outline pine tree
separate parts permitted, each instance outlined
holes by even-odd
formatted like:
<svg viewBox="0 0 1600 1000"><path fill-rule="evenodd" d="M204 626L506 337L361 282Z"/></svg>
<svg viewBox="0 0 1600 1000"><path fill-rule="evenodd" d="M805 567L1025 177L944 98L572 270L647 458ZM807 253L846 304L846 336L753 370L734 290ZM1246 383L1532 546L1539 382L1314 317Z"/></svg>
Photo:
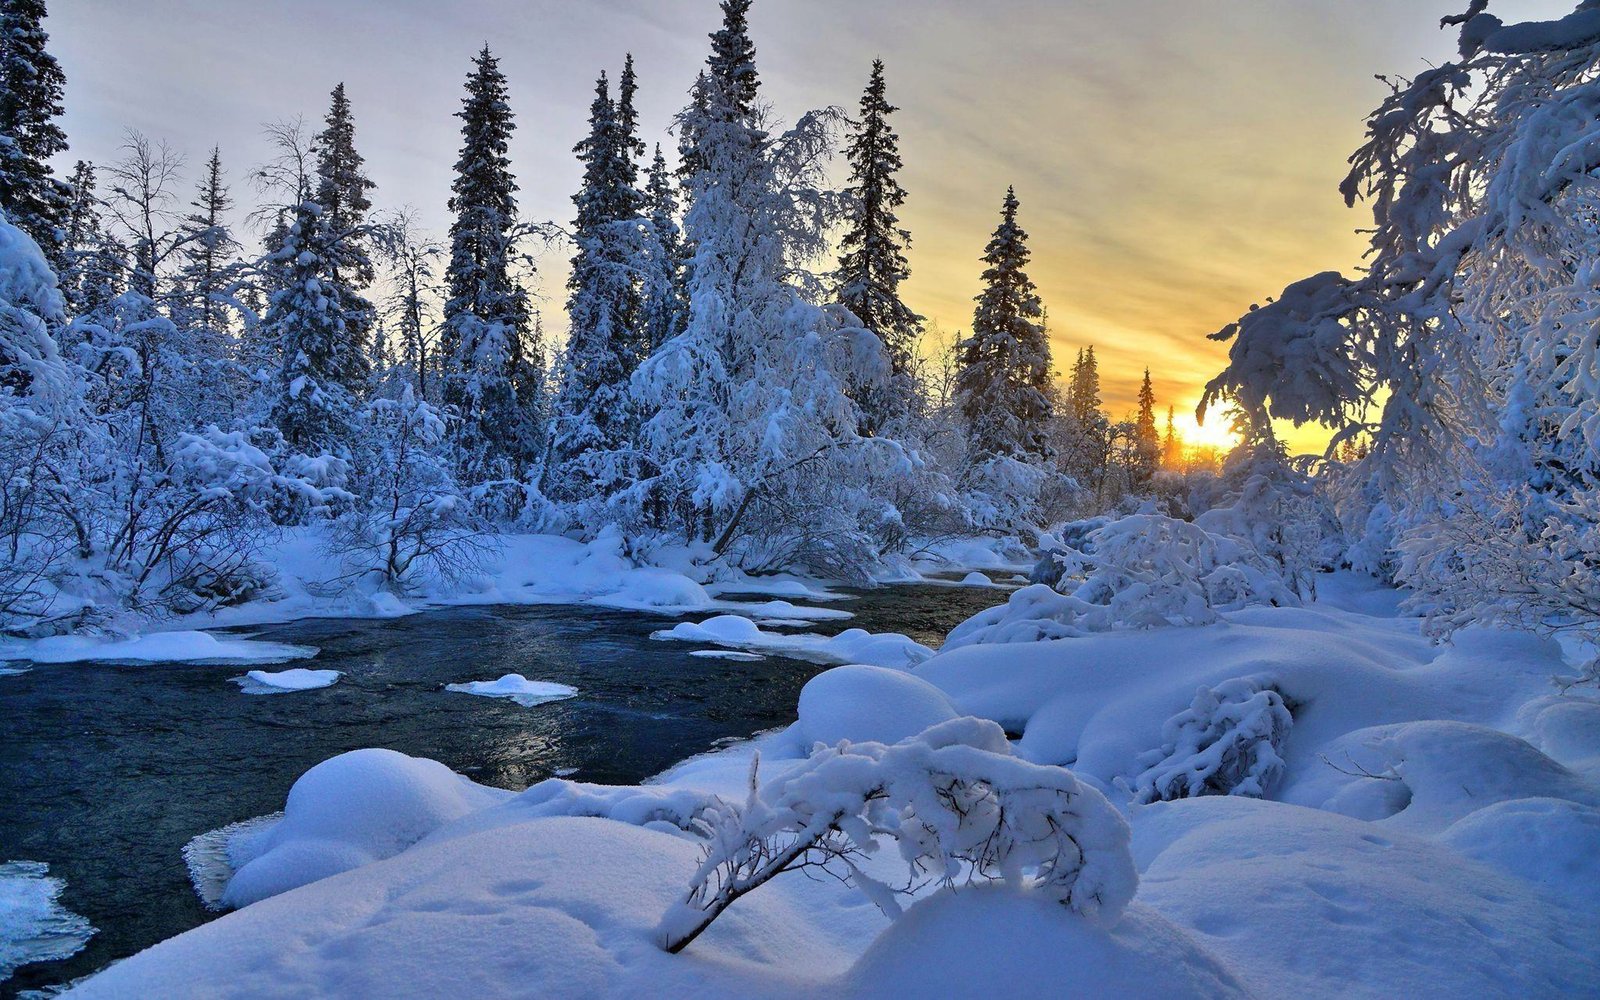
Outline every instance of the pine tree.
<svg viewBox="0 0 1600 1000"><path fill-rule="evenodd" d="M682 331L687 315L686 263L684 242L679 224L676 189L659 144L656 144L645 193L644 211L652 237L651 249L655 256L645 275L640 321L640 350L645 357Z"/></svg>
<svg viewBox="0 0 1600 1000"><path fill-rule="evenodd" d="M337 239L331 258L335 274L358 290L370 285L374 278L374 268L367 250L366 215L372 204L367 193L376 186L363 172L364 160L355 147L354 124L351 106L342 81L333 89L324 130L313 140L316 159L315 199L323 207L322 222Z"/></svg>
<svg viewBox="0 0 1600 1000"><path fill-rule="evenodd" d="M1088 426L1105 421L1102 407L1100 378L1093 345L1080 351L1072 373L1069 395L1074 414L1081 425Z"/></svg>
<svg viewBox="0 0 1600 1000"><path fill-rule="evenodd" d="M49 159L68 148L65 134L56 120L63 112L65 76L56 60L45 50L49 38L42 25L47 13L45 0L0 0L0 208L12 222L35 239L50 261L59 268L61 239L71 200L71 189L54 178Z"/></svg>
<svg viewBox="0 0 1600 1000"><path fill-rule="evenodd" d="M214 148L207 162L190 214L185 218L182 251L185 261L178 278L181 306L174 316L179 325L190 328L196 336L215 346L219 355L231 337L232 318L227 305L235 279L237 256L241 248L228 227L227 215L233 204L224 180L219 149Z"/></svg>
<svg viewBox="0 0 1600 1000"><path fill-rule="evenodd" d="M558 492L586 492L586 488L574 480L606 477L589 460L589 452L613 450L625 443L630 416L626 384L642 357L639 341L640 193L633 187L631 154L635 141L625 126L624 115L632 116L633 80L630 61L624 76L626 102L611 100L606 75L600 75L591 107L590 134L573 149L585 167L582 188L573 198L577 211L573 237L577 246L568 283L568 340L564 358L554 450L558 462L566 466Z"/></svg>
<svg viewBox="0 0 1600 1000"><path fill-rule="evenodd" d="M1161 455L1161 442L1156 423L1155 408L1155 397L1149 369L1146 367L1138 398L1139 406L1134 431L1134 477L1136 484L1147 481L1159 467Z"/></svg>
<svg viewBox="0 0 1600 1000"><path fill-rule="evenodd" d="M720 6L724 17L722 27L711 35L712 52L708 60L709 77L717 83L720 92L717 104L723 121L753 121L757 106L759 82L754 60L755 46L749 34L748 13L752 0L722 0Z"/></svg>
<svg viewBox="0 0 1600 1000"><path fill-rule="evenodd" d="M686 110L679 115L688 199L683 228L693 256L688 272L689 314L685 328L646 360L631 383L647 416L640 431L641 475L613 504L619 518L679 529L688 539L711 542L714 553L749 551L755 560L773 557L766 544L790 531L789 559L801 548L840 571L871 545L862 538L884 522L882 502L865 511L865 464L893 449L860 442L858 413L844 388L866 373L851 370L875 350L860 349L872 336L847 320L843 309L819 307L795 286L814 281L802 264L827 247L819 223L832 201L821 169L835 116L828 112L806 114L779 139L771 139L761 126L753 45L746 32L747 1L725 0L723 26L712 36L712 54Z"/></svg>
<svg viewBox="0 0 1600 1000"><path fill-rule="evenodd" d="M69 184L71 195L61 247L61 290L66 302L66 314L73 317L94 315L124 290L127 251L106 233L97 192L96 169L89 162L80 160L75 165Z"/></svg>
<svg viewBox="0 0 1600 1000"><path fill-rule="evenodd" d="M1174 415L1174 407L1169 405L1162 447L1162 457L1161 464L1162 468L1168 471L1181 471L1183 463L1183 446L1176 429Z"/></svg>
<svg viewBox="0 0 1600 1000"><path fill-rule="evenodd" d="M1043 313L1036 289L1024 270L1030 258L1026 233L1017 222L1019 202L1009 187L1003 205L1002 221L986 248L983 292L978 297L972 332L962 346L962 366L955 389L957 404L968 425L971 447L978 457L1043 458L1047 452L1046 423L1050 415L1048 392L1051 363L1049 345L1039 320Z"/></svg>
<svg viewBox="0 0 1600 1000"><path fill-rule="evenodd" d="M485 478L516 476L536 447L528 414L519 403L519 387L531 391L538 367L525 356L529 311L526 292L512 276L516 221L515 185L507 153L514 122L508 102L507 83L487 45L475 58L461 112L463 141L449 206L455 217L451 227L451 254L446 273L447 295L440 345L445 402L457 410L458 447L463 464L471 475Z"/></svg>
<svg viewBox="0 0 1600 1000"><path fill-rule="evenodd" d="M278 253L286 278L285 286L272 294L262 335L275 344L282 363L271 408L271 418L292 448L307 455L348 453L355 413L370 378L370 358L366 339L374 323L372 306L335 274L340 235L330 228L322 204L311 200L300 205Z"/></svg>
<svg viewBox="0 0 1600 1000"><path fill-rule="evenodd" d="M921 333L922 319L901 300L898 286L910 276L905 253L910 244L910 233L900 227L896 212L907 196L895 176L902 166L897 137L887 119L897 109L887 101L882 59L873 61L871 77L860 102L861 120L855 124L846 152L851 166L847 230L841 241L842 255L836 277L839 301L881 340L890 363L889 379L865 389L861 403L866 431L875 432L908 413L914 397L911 374L916 340Z"/></svg>

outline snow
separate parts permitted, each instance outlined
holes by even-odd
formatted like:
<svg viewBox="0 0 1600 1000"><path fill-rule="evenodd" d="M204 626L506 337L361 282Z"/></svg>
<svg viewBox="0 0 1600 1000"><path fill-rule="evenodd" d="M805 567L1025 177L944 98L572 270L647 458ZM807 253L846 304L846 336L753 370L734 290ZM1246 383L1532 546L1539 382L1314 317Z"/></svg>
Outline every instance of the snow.
<svg viewBox="0 0 1600 1000"><path fill-rule="evenodd" d="M940 690L906 672L865 665L846 665L827 670L808 681L799 695L797 731L805 742L832 745L842 741L896 743L959 715Z"/></svg>
<svg viewBox="0 0 1600 1000"><path fill-rule="evenodd" d="M1452 646L1430 646L1414 619L1395 617L1396 596L1353 577L1330 576L1308 606L1224 611L1215 625L1093 633L1079 638L960 646L906 669L847 664L816 675L801 692L795 725L683 763L644 786L610 788L553 779L517 794L479 787L434 763L370 749L314 767L293 789L285 816L221 839L239 870L228 890L232 903L262 900L106 970L74 995L246 996L299 994L836 996L1055 995L1067 984L1093 996L1555 996L1593 993L1600 971L1588 930L1600 914L1600 697L1550 686L1565 664L1559 644L1523 632L1469 630ZM740 898L679 956L662 952L657 935L664 914L681 913L713 824L844 803L887 767L904 783L932 758L937 743L1001 787L1027 767L1064 777L1088 802L1122 814L1139 888L1118 919L1088 920L1036 889L1009 884L928 884L907 899L886 891L905 876L899 850L864 856L850 877L870 898L837 881L782 874ZM1262 747L1250 795L1204 795L1137 805L1138 780L1155 753L1205 774L1218 748ZM710 634L745 642L762 631L747 620L710 625ZM881 836L909 816L888 808L874 820ZM759 753L762 793L751 800L746 778ZM1089 839L1100 857L1115 857L1116 837ZM937 734L953 726L978 744L945 743ZM910 903L892 922L873 902Z"/></svg>
<svg viewBox="0 0 1600 1000"><path fill-rule="evenodd" d="M49 876L47 864L31 861L7 861L0 864L0 985L19 967L29 963L64 959L81 950L95 931L86 919L62 907L58 899L65 886L64 880Z"/></svg>
<svg viewBox="0 0 1600 1000"><path fill-rule="evenodd" d="M476 785L440 764L383 749L365 749L342 754L313 767L291 787L282 819L266 828L250 828L247 842L234 841L227 850L238 867L222 896L222 903L235 908L397 854L447 822L502 800L511 793Z"/></svg>
<svg viewBox="0 0 1600 1000"><path fill-rule="evenodd" d="M317 650L311 647L231 637L222 637L202 631L171 631L127 638L84 635L67 635L28 640L8 640L0 643L0 660L24 660L42 664L101 662L117 664L181 663L209 664L240 663L272 664L316 656Z"/></svg>
<svg viewBox="0 0 1600 1000"><path fill-rule="evenodd" d="M531 707L548 702L575 697L578 693L577 688L553 682L529 680L520 674L510 673L492 681L476 681L446 685L446 690L480 696L510 699L525 707Z"/></svg>
<svg viewBox="0 0 1600 1000"><path fill-rule="evenodd" d="M1134 817L1134 849L1141 862L1141 901L1202 938L1257 995L1366 997L1553 996L1590 992L1600 980L1600 966L1582 917L1518 879L1472 861L1433 841L1374 829L1370 824L1310 809L1249 799L1209 797L1152 805Z"/></svg>
<svg viewBox="0 0 1600 1000"><path fill-rule="evenodd" d="M246 694L256 695L282 693L317 689L332 686L342 675L342 671L292 668L281 671L252 670L242 677L232 678L234 682L240 684Z"/></svg>
<svg viewBox="0 0 1600 1000"><path fill-rule="evenodd" d="M1133 906L1118 923L1106 928L1078 918L1041 894L1008 892L990 886L958 891L945 890L913 908L872 942L845 980L842 994L854 997L1042 997L1066 995L1133 1000L1153 997L1202 1000L1250 995L1203 942L1202 936L1186 931L1146 907ZM971 955L974 961L951 961L953 955Z"/></svg>
<svg viewBox="0 0 1600 1000"><path fill-rule="evenodd" d="M742 650L761 650L831 663L862 663L889 667L908 668L932 656L933 651L906 636L896 633L870 633L861 629L848 629L832 637L809 634L790 635L762 630L754 620L737 615L718 615L701 622L682 622L672 628L651 633L653 639L710 643Z"/></svg>

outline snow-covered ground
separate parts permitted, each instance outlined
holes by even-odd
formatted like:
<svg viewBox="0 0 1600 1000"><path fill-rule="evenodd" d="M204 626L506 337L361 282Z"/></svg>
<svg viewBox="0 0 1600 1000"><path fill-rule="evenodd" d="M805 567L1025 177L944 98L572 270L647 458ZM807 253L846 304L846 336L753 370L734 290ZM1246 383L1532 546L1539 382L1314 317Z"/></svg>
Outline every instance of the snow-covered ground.
<svg viewBox="0 0 1600 1000"><path fill-rule="evenodd" d="M203 631L174 630L124 638L88 635L64 635L31 640L23 639L0 641L0 661L28 661L47 664L59 664L93 661L134 665L160 663L229 664L274 664L316 656L316 648L211 634Z"/></svg>
<svg viewBox="0 0 1600 1000"><path fill-rule="evenodd" d="M1468 630L1449 648L1427 645L1413 620L1395 617L1395 595L1352 577L1330 577L1309 608L1249 608L1210 626L1113 632L1053 641L969 644L905 670L847 665L820 674L802 692L795 726L678 766L645 787L609 788L549 780L518 795L478 786L435 763L368 749L317 766L291 792L283 818L256 825L218 852L237 873L226 894L246 907L112 967L72 992L83 997L165 996L923 996L1420 997L1596 995L1600 978L1592 931L1600 917L1600 701L1591 690L1557 693L1549 677L1567 671L1558 645L1523 633ZM849 886L786 873L742 898L680 955L660 950L657 925L687 890L703 851L693 820L717 795L739 802L755 754L767 783L804 766L813 740L896 741L961 714L1001 722L1024 762L1067 766L1126 815L1140 886L1116 922L1096 922L1016 886L929 887L893 922ZM1160 801L1189 780L1198 788L1265 787L1266 799L1220 794ZM898 863L891 850L862 863L872 875L891 879Z"/></svg>

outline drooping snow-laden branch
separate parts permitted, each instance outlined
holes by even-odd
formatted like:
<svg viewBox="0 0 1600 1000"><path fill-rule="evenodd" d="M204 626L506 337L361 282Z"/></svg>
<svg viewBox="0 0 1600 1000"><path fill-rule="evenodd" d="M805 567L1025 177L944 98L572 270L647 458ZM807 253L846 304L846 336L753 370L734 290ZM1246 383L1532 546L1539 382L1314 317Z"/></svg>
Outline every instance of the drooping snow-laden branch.
<svg viewBox="0 0 1600 1000"><path fill-rule="evenodd" d="M1350 490L1346 521L1381 530L1386 556L1442 634L1469 622L1489 619L1556 630L1582 623L1600 635L1587 582L1600 577L1600 507L1592 499L1600 489L1600 262L1600 11L1587 1L1559 20L1507 25L1475 1L1463 15L1445 20L1460 33L1460 58L1400 82L1374 111L1341 191L1349 203L1365 199L1374 219L1365 271L1353 278L1327 272L1299 282L1216 335L1231 342L1229 366L1208 385L1201 410L1223 398L1235 400L1261 428L1272 418L1333 428L1333 446L1358 435L1371 443L1371 454L1354 472L1375 488Z"/></svg>
<svg viewBox="0 0 1600 1000"><path fill-rule="evenodd" d="M991 721L965 718L943 723L897 745L847 742L818 750L808 761L763 787L753 761L747 798L742 805L726 804L712 816L711 841L685 898L664 916L658 931L662 947L673 954L687 946L735 901L786 871L817 871L854 886L890 917L901 912L897 898L928 884L995 880L1031 885L1084 916L1114 923L1138 886L1125 821L1098 791L1082 784L1066 769L1028 763L1014 757L1002 729ZM863 860L876 854L885 840L894 844L906 869L904 882L888 883L863 870Z"/></svg>

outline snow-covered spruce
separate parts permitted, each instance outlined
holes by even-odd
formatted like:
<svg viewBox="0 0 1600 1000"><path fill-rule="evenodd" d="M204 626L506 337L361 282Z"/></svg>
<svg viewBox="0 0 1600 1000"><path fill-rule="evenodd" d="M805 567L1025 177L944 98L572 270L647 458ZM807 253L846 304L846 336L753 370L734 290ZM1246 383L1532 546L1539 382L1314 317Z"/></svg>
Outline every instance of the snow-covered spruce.
<svg viewBox="0 0 1600 1000"><path fill-rule="evenodd" d="M1031 885L1086 917L1113 923L1134 895L1138 880L1128 848L1128 824L1097 790L1080 784L1069 771L1017 760L1000 726L983 719L953 719L895 745L842 742L814 753L807 762L763 787L758 780L759 756L752 758L747 794L742 806L727 805L715 816L711 840L686 898L663 917L658 936L667 952L680 952L738 899L784 872L818 869L857 887L888 916L900 914L897 898L926 882L991 881ZM893 842L907 868L904 884L889 884L865 872L859 861L877 851L883 841Z"/></svg>

